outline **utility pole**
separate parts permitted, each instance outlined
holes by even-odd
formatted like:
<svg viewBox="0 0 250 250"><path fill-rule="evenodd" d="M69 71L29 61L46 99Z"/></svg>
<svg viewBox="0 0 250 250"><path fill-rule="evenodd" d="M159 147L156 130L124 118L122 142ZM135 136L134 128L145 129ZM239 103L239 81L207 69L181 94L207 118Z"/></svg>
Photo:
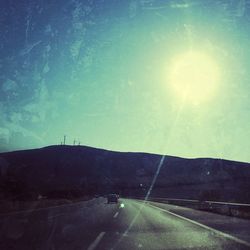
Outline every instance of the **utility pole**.
<svg viewBox="0 0 250 250"><path fill-rule="evenodd" d="M66 135L64 135L64 144L63 142L64 146L66 142Z"/></svg>

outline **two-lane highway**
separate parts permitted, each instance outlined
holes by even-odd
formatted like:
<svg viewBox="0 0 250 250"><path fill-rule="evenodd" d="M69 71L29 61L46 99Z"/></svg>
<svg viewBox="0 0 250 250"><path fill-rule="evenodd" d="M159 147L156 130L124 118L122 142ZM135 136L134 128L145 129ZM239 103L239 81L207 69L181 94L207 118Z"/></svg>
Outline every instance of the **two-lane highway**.
<svg viewBox="0 0 250 250"><path fill-rule="evenodd" d="M250 249L250 243L246 240L213 228L197 221L180 215L173 211L179 207L168 205L157 205L157 203L144 203L140 201L125 199L120 199L119 204L108 204L104 198L98 198L87 202L24 213L26 212L6 215L0 217L0 249L37 249L41 250L54 249L62 250L81 249L93 250L118 249L205 249ZM228 217L219 215L210 214L211 217L219 218L226 221ZM250 231L250 221L241 220L243 224L249 225L249 228L244 229ZM200 218L203 212L190 210L194 214L199 213ZM238 218L234 221L237 225L237 220L241 221ZM208 213L203 213L205 217Z"/></svg>

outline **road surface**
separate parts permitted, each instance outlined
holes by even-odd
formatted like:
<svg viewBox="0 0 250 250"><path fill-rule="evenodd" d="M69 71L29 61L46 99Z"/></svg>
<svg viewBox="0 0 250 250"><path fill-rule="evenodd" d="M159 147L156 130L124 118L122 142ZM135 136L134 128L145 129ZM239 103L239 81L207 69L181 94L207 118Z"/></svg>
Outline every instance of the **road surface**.
<svg viewBox="0 0 250 250"><path fill-rule="evenodd" d="M250 249L250 221L246 220L228 217L165 204L151 203L144 203L140 201L127 199L120 199L119 204L108 204L104 198L98 198L89 201L76 204L25 212L8 214L0 216L0 249L7 250L11 249L54 250L84 250L127 249L131 250L136 249L226 249Z"/></svg>

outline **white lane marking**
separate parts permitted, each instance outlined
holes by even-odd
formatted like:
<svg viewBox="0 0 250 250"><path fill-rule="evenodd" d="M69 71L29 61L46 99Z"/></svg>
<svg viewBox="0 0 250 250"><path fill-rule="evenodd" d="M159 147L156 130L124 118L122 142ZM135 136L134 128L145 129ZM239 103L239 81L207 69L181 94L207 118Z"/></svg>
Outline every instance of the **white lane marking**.
<svg viewBox="0 0 250 250"><path fill-rule="evenodd" d="M115 218L118 216L119 212L116 212L114 216L112 217Z"/></svg>
<svg viewBox="0 0 250 250"><path fill-rule="evenodd" d="M148 205L154 208L164 212L172 215L176 217L187 221L203 228L211 231L215 233L228 239L232 240L236 242L244 245L250 247L250 243L246 241L240 239L231 235L218 230L200 223L190 219L174 213L162 208L160 208L156 206L149 204Z"/></svg>
<svg viewBox="0 0 250 250"><path fill-rule="evenodd" d="M94 250L97 246L105 234L105 232L101 232L97 237L87 249L88 250Z"/></svg>

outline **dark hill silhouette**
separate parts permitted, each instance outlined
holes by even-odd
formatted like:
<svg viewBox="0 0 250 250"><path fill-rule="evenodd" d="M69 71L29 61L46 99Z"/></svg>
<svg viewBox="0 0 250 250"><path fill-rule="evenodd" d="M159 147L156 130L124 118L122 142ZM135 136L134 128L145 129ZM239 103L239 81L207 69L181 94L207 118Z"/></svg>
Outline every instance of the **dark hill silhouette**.
<svg viewBox="0 0 250 250"><path fill-rule="evenodd" d="M162 157L161 155L144 153L133 153L117 152L83 146L53 146L37 149L9 152L0 154L1 189L4 196L25 196L30 190L34 193L56 196L62 195L66 192L71 192L77 195L96 194L102 194L113 191L121 193L123 195L145 195L150 187L151 183ZM250 189L250 164L226 160L206 158L188 159L170 156L166 156L152 191L150 195L172 198L207 199L241 202L250 202L250 197L248 193Z"/></svg>

